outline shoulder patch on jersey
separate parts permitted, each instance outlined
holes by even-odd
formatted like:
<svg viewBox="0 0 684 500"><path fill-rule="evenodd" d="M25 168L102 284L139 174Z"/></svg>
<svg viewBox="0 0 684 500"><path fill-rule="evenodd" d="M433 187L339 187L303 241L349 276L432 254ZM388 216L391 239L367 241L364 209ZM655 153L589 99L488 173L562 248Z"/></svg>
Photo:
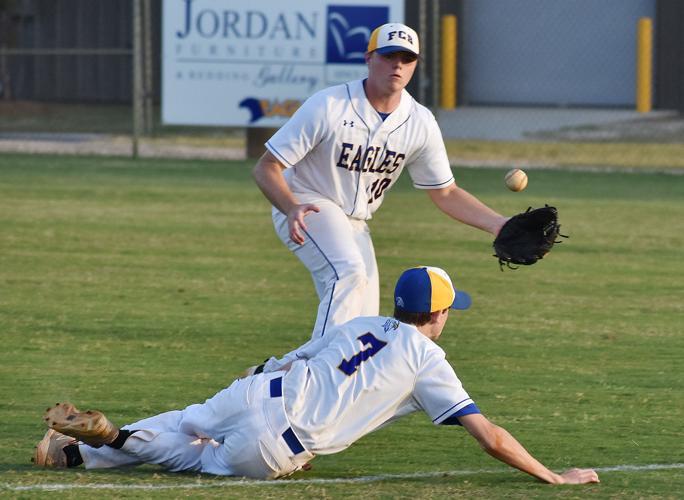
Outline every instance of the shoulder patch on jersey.
<svg viewBox="0 0 684 500"><path fill-rule="evenodd" d="M397 320L393 318L388 318L386 322L384 323L383 328L385 333L386 333L390 330L397 330L399 326L400 322Z"/></svg>

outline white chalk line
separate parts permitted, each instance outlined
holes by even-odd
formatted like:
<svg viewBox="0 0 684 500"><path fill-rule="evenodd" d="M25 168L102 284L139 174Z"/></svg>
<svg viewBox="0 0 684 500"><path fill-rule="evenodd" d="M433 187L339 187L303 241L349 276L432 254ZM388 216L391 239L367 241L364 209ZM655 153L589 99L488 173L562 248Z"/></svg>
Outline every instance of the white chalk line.
<svg viewBox="0 0 684 500"><path fill-rule="evenodd" d="M165 490L180 489L187 490L211 488L226 488L242 486L298 486L338 484L354 484L409 479L425 479L441 477L464 476L480 474L496 474L513 472L513 469L481 469L479 470L461 470L378 475L349 478L320 478L289 480L252 480L238 479L172 484L115 484L111 483L71 484L56 483L46 484L23 485L1 484L0 490L13 491L44 491L85 490ZM684 469L684 463L665 464L621 465L599 467L593 468L598 472L644 472L661 470Z"/></svg>

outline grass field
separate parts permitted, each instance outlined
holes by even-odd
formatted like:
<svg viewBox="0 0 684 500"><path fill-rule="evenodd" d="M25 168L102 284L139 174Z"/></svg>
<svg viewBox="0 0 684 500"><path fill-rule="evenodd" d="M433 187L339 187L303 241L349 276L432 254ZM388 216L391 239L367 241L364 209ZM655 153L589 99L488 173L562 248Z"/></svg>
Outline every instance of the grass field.
<svg viewBox="0 0 684 500"><path fill-rule="evenodd" d="M152 466L126 471L47 471L33 468L28 459L44 431L40 416L46 406L62 399L103 410L118 424L202 400L229 383L241 370L271 354L285 352L308 338L317 301L308 275L277 239L271 227L269 207L250 179L248 163L167 161L0 155L0 424L0 496L37 498L58 487L64 497L142 498L195 497L364 497L583 498L679 498L684 490L684 464L683 319L684 178L674 175L534 171L527 191L515 194L502 188L503 170L456 169L457 182L504 214L549 202L559 207L563 229L571 237L536 266L500 273L486 234L451 222L403 177L371 224L381 273L382 313L390 313L392 284L403 268L422 263L444 267L475 300L471 310L451 317L441 343L472 397L491 419L511 431L543 462L557 471L572 466L601 468L601 485L553 488L513 471L482 453L461 428L435 428L423 414L414 415L361 440L344 453L315 459L313 470L276 483L262 484L195 474L168 474Z"/></svg>
<svg viewBox="0 0 684 500"><path fill-rule="evenodd" d="M637 137L620 137L620 126L616 123L608 139L601 139L600 133L594 140L567 140L560 132L548 132L545 138L532 141L501 141L446 139L445 143L450 157L459 163L487 165L493 162L499 165L514 164L519 165L600 168L626 167L656 171L681 171L684 167L684 136L680 118L660 119L653 118L640 121L638 129L644 131ZM132 126L131 105L79 104L0 100L0 133L21 134L55 134L82 133L112 135L114 141L129 142ZM157 108L154 113L153 136L141 138L142 143L155 147L182 146L193 148L232 148L245 151L248 132L243 128L227 127L172 126L161 123L161 112ZM578 129L592 129L590 125ZM638 128L632 124L631 132ZM450 136L447 129L444 137ZM669 127L662 125L669 122Z"/></svg>

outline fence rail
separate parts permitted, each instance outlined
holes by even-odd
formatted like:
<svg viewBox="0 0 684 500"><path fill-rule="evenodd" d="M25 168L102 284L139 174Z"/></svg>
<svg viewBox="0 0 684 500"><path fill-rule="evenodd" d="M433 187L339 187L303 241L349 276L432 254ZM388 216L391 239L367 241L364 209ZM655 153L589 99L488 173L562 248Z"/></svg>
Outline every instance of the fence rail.
<svg viewBox="0 0 684 500"><path fill-rule="evenodd" d="M100 55L104 56L113 55L133 55L133 49L117 48L8 48L0 46L0 55L21 56L40 56L44 55L55 56L67 56Z"/></svg>

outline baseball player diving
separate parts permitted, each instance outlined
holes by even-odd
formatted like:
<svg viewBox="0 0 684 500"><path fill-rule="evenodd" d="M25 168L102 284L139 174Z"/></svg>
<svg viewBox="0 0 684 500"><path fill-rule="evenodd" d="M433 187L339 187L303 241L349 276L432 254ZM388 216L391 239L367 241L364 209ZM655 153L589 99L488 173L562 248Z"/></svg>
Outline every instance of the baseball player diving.
<svg viewBox="0 0 684 500"><path fill-rule="evenodd" d="M545 482L554 484L599 482L596 472L590 469L572 469L560 474L551 471L538 461L507 431L489 421L481 412L446 359L444 351L436 344L452 309L463 310L470 306L471 298L466 292L455 289L448 275L440 268L418 267L404 271L397 281L394 294L395 309L392 317L359 317L334 328L331 334L311 340L273 363L276 369L239 379L203 403L191 405L180 411L170 411L118 428L99 411L80 412L71 403L61 403L47 410L44 420L50 428L36 449L34 461L38 466L65 468L84 464L87 469L119 467L147 463L160 465L170 471L193 471L221 475L269 479L285 476L305 467L315 456L340 452L365 435L405 415L422 409L435 425L461 425L475 438L486 452L498 459Z"/></svg>
<svg viewBox="0 0 684 500"><path fill-rule="evenodd" d="M381 205L387 192L396 182L403 170L407 170L415 187L425 191L436 206L454 219L496 235L507 220L455 184L439 126L431 112L413 99L405 89L415 71L420 51L418 35L410 27L397 23L381 25L371 35L365 56L369 77L322 90L307 99L291 118L266 144L267 150L254 167L253 176L258 186L273 206L272 217L277 235L311 273L320 301L311 339L325 336L331 327L361 315L377 315L379 311L379 278L373 243L366 222Z"/></svg>

